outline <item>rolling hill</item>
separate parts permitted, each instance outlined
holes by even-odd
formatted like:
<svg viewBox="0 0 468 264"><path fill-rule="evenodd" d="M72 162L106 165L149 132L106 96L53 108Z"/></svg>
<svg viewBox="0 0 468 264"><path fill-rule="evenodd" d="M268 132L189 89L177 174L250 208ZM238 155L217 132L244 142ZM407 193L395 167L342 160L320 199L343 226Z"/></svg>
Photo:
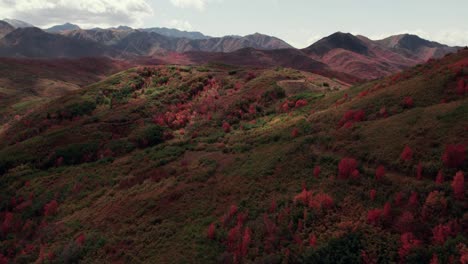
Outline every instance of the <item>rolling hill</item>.
<svg viewBox="0 0 468 264"><path fill-rule="evenodd" d="M265 68L226 65L142 66L127 70L53 100L12 122L0 135L0 221L2 225L0 247L2 260L14 262L91 263L375 263L429 263L435 258L441 263L463 261L467 255L466 191L464 177L468 170L466 147L468 143L468 49L455 53L380 79L352 86L322 75L283 67ZM304 62L302 51L296 51L301 62L308 67L323 67L322 63L310 59ZM344 47L363 56L362 41ZM245 49L238 52L247 56L260 51ZM269 61L268 50L259 55ZM282 50L286 56L292 56L289 50Z"/></svg>

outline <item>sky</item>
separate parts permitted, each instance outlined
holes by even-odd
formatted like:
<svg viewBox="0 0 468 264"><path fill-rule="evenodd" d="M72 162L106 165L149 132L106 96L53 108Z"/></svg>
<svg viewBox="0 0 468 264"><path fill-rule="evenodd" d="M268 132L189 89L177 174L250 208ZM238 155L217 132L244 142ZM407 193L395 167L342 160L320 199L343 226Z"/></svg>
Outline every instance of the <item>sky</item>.
<svg viewBox="0 0 468 264"><path fill-rule="evenodd" d="M70 0L0 0L0 18L13 18L23 20L36 26L45 28L57 24L68 22L76 24L83 28L106 27L125 25L137 28L144 27L168 27L191 31L199 31L209 36L246 35L258 32L278 37L298 48L303 48L326 36L338 31L364 35L372 39L379 39L392 35L404 33L416 34L424 38L450 45L468 46L468 0L307 0Z"/></svg>

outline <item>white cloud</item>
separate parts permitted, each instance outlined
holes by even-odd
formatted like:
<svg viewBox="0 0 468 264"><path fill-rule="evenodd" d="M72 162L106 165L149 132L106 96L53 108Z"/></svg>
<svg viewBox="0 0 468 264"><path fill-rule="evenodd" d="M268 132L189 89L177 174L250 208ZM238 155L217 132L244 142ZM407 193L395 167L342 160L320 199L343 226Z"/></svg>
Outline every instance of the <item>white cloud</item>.
<svg viewBox="0 0 468 264"><path fill-rule="evenodd" d="M171 3L175 6L181 8L193 8L197 9L201 11L204 10L207 2L207 0L171 0Z"/></svg>
<svg viewBox="0 0 468 264"><path fill-rule="evenodd" d="M142 17L153 14L151 6L144 0L75 0L71 1L67 0L0 0L0 17L4 17L20 19L35 25L45 27L55 24L67 22L75 23L83 27L90 27L99 26L103 27L119 25L142 26Z"/></svg>
<svg viewBox="0 0 468 264"><path fill-rule="evenodd" d="M167 21L163 24L167 27L171 28L175 28L181 30L189 31L193 29L191 23L185 20L172 19L172 20Z"/></svg>

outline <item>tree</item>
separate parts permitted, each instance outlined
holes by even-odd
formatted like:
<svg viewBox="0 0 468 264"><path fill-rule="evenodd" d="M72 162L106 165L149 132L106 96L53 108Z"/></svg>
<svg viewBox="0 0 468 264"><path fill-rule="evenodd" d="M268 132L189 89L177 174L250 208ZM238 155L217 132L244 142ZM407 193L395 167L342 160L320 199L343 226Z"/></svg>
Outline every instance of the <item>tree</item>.
<svg viewBox="0 0 468 264"><path fill-rule="evenodd" d="M465 160L466 150L466 146L462 144L458 144L454 145L450 145L446 146L444 154L442 156L442 160L445 166L449 168L458 168L462 166Z"/></svg>
<svg viewBox="0 0 468 264"><path fill-rule="evenodd" d="M374 189L372 189L369 194L370 200L373 201L375 200L376 194L376 190Z"/></svg>
<svg viewBox="0 0 468 264"><path fill-rule="evenodd" d="M442 184L444 181L443 173L442 170L439 170L439 171L436 178L435 183L438 184Z"/></svg>
<svg viewBox="0 0 468 264"><path fill-rule="evenodd" d="M382 165L381 165L377 167L375 174L377 180L381 180L385 175L386 171L385 172L385 167Z"/></svg>
<svg viewBox="0 0 468 264"><path fill-rule="evenodd" d="M318 165L317 164L314 168L313 173L315 178L318 178L320 174L321 170L321 167Z"/></svg>
<svg viewBox="0 0 468 264"><path fill-rule="evenodd" d="M422 178L422 173L423 169L422 164L420 161L417 166L416 178L419 180L423 179Z"/></svg>
<svg viewBox="0 0 468 264"><path fill-rule="evenodd" d="M464 182L464 175L462 171L458 171L460 172L457 172L453 180L451 185L453 190L454 196L455 198L459 200L463 200L464 198L464 192L465 192L464 188L465 183Z"/></svg>
<svg viewBox="0 0 468 264"><path fill-rule="evenodd" d="M306 106L308 104L307 100L301 99L299 100L297 100L295 104L295 108L300 108Z"/></svg>
<svg viewBox="0 0 468 264"><path fill-rule="evenodd" d="M44 215L47 216L55 215L57 211L58 206L58 202L55 200L50 201L52 202L47 203L44 207Z"/></svg>
<svg viewBox="0 0 468 264"><path fill-rule="evenodd" d="M299 130L296 128L294 128L291 133L291 137L294 138L298 137L299 134Z"/></svg>
<svg viewBox="0 0 468 264"><path fill-rule="evenodd" d="M368 223L373 225L377 225L380 220L380 219L382 215L382 210L380 209L373 209L369 211L368 212L367 217L367 221Z"/></svg>
<svg viewBox="0 0 468 264"><path fill-rule="evenodd" d="M347 179L350 178L354 174L357 167L357 162L355 159L351 158L343 158L340 162L338 166L338 174L339 178L343 179Z"/></svg>
<svg viewBox="0 0 468 264"><path fill-rule="evenodd" d="M412 97L405 97L403 100L403 107L406 108L412 108L414 106L414 102Z"/></svg>
<svg viewBox="0 0 468 264"><path fill-rule="evenodd" d="M223 121L222 128L225 133L229 133L231 131L231 127L229 123L225 122L224 123Z"/></svg>
<svg viewBox="0 0 468 264"><path fill-rule="evenodd" d="M207 236L209 239L214 240L216 233L216 227L215 223L211 223L209 227L208 228L207 232Z"/></svg>
<svg viewBox="0 0 468 264"><path fill-rule="evenodd" d="M400 159L404 161L411 161L413 157L413 153L412 149L408 146L405 146L404 150L403 151L400 156Z"/></svg>

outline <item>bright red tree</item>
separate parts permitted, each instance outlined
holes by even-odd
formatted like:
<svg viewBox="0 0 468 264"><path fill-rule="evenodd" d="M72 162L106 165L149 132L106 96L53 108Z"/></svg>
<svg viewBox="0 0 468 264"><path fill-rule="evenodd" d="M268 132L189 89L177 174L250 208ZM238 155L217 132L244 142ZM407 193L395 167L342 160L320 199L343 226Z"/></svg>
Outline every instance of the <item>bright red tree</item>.
<svg viewBox="0 0 468 264"><path fill-rule="evenodd" d="M465 160L466 152L466 146L462 144L459 144L455 145L450 145L446 146L444 154L442 156L442 160L445 166L451 168L457 168L462 166Z"/></svg>
<svg viewBox="0 0 468 264"><path fill-rule="evenodd" d="M408 146L405 146L404 150L403 151L400 156L401 160L406 161L411 161L413 157L413 153L412 149Z"/></svg>
<svg viewBox="0 0 468 264"><path fill-rule="evenodd" d="M318 178L320 174L321 170L321 167L318 165L317 164L314 168L313 173L315 178Z"/></svg>
<svg viewBox="0 0 468 264"><path fill-rule="evenodd" d="M381 180L385 175L386 171L385 172L385 167L382 165L381 165L377 167L375 174L377 180Z"/></svg>
<svg viewBox="0 0 468 264"><path fill-rule="evenodd" d="M370 200L373 201L375 200L376 194L376 190L374 189L372 189L369 193Z"/></svg>
<svg viewBox="0 0 468 264"><path fill-rule="evenodd" d="M419 180L423 179L422 178L422 175L423 167L421 162L419 162L417 166L416 174L416 178Z"/></svg>
<svg viewBox="0 0 468 264"><path fill-rule="evenodd" d="M216 230L216 225L213 223L212 222L208 228L207 233L207 237L212 240L215 238Z"/></svg>
<svg viewBox="0 0 468 264"><path fill-rule="evenodd" d="M355 159L351 158L343 158L340 162L338 166L338 174L339 178L343 179L347 179L351 177L355 172L355 171L357 168L357 162Z"/></svg>
<svg viewBox="0 0 468 264"><path fill-rule="evenodd" d="M58 206L58 202L55 200L50 201L52 202L47 203L44 207L44 215L47 216L55 215L57 211Z"/></svg>
<svg viewBox="0 0 468 264"><path fill-rule="evenodd" d="M455 198L459 200L463 200L465 191L464 175L462 171L458 171L460 172L457 172L453 180L451 185L453 190L454 196Z"/></svg>
<svg viewBox="0 0 468 264"><path fill-rule="evenodd" d="M443 173L442 170L439 170L439 171L436 178L435 183L438 184L442 184L444 181Z"/></svg>
<svg viewBox="0 0 468 264"><path fill-rule="evenodd" d="M222 126L223 130L225 133L229 133L231 131L231 127L229 123L225 122L223 122Z"/></svg>

